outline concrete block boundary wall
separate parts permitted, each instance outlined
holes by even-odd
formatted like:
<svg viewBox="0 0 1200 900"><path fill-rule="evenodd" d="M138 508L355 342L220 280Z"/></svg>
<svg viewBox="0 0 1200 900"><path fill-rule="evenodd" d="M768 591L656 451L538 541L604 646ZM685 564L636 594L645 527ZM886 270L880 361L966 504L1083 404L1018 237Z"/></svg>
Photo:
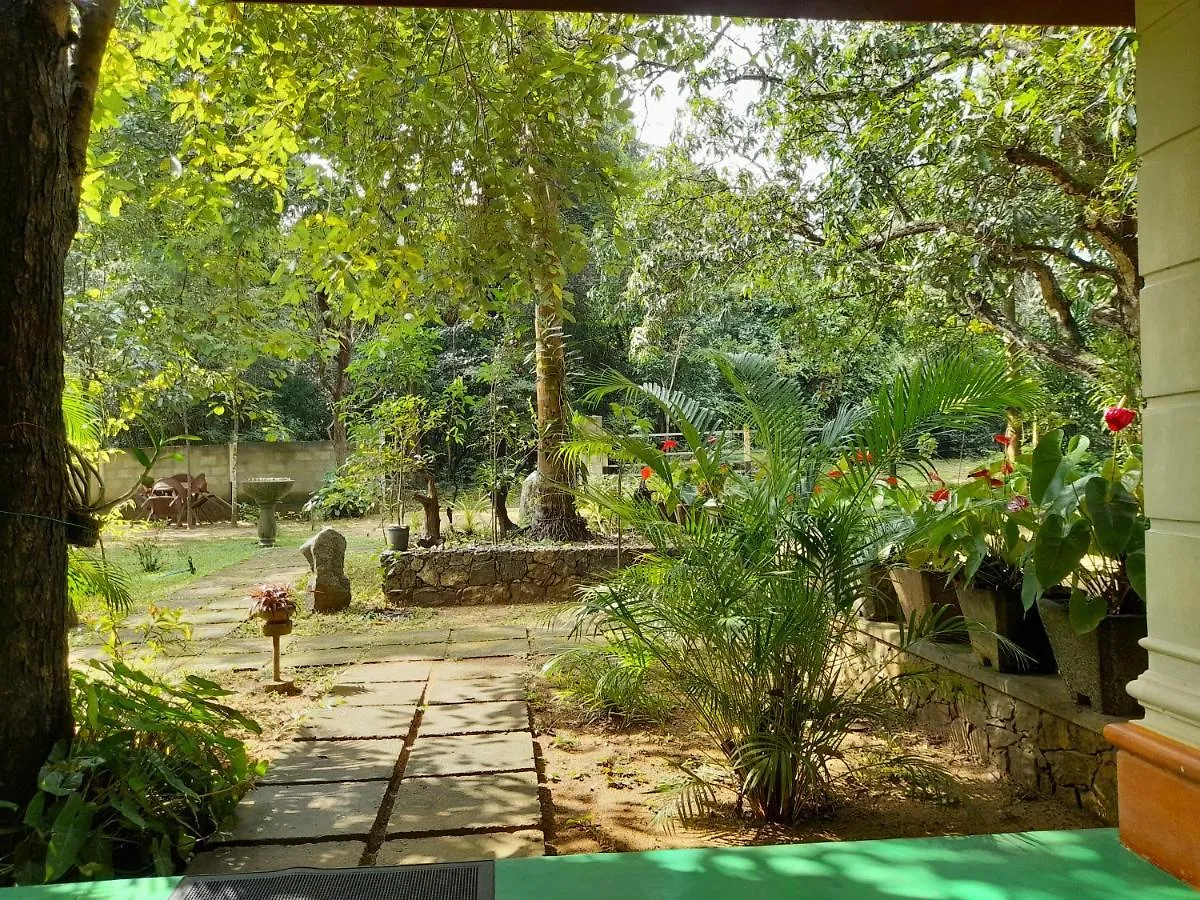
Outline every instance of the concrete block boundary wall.
<svg viewBox="0 0 1200 900"><path fill-rule="evenodd" d="M487 546L429 550L419 549L401 552L385 551L381 556L384 592L390 603L402 606L441 606L571 601L580 586L598 581L618 568L636 561L639 549L624 547L618 560L618 548L611 543L559 547L525 546Z"/></svg>
<svg viewBox="0 0 1200 900"><path fill-rule="evenodd" d="M281 476L293 478L296 484L283 502L289 506L300 506L321 486L327 474L336 469L332 441L294 442L240 442L236 450L239 486L249 478ZM191 473L205 475L211 493L229 502L231 490L230 467L233 447L227 444L191 444ZM120 495L134 484L143 469L134 457L124 450L108 450L108 458L98 466L109 496ZM187 446L173 446L165 448L152 472L154 476L163 477L187 471ZM240 499L245 503L249 498L239 489ZM149 447L142 452L151 453Z"/></svg>
<svg viewBox="0 0 1200 900"><path fill-rule="evenodd" d="M1076 705L1058 676L1001 674L983 666L965 645L925 643L903 655L895 668L911 672L927 671L934 677L914 679L906 690L906 704L918 723L947 734L977 760L1026 790L1093 813L1109 825L1117 822L1117 779L1115 750L1102 734L1105 725L1123 720ZM898 644L898 628L891 623L861 622L860 633L866 655L878 662L893 655Z"/></svg>

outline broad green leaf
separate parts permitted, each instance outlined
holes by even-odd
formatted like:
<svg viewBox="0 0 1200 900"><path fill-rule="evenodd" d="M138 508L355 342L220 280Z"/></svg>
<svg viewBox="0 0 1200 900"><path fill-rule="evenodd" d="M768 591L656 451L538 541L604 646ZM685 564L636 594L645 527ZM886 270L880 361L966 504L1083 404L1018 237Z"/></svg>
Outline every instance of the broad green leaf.
<svg viewBox="0 0 1200 900"><path fill-rule="evenodd" d="M1030 482L1030 495L1033 503L1042 503L1047 491L1055 477L1063 458L1062 445L1064 434L1061 429L1056 429L1043 436L1035 448L1032 455Z"/></svg>
<svg viewBox="0 0 1200 900"><path fill-rule="evenodd" d="M1097 627L1107 614L1107 607L1104 599L1090 596L1077 589L1072 592L1070 599L1069 614L1070 622L1076 633L1083 634L1091 631Z"/></svg>
<svg viewBox="0 0 1200 900"><path fill-rule="evenodd" d="M1086 555L1091 542L1091 529L1086 521L1078 520L1069 526L1060 516L1050 515L1043 523L1037 534L1033 552L1033 561L1038 581L1045 588L1058 585L1074 571Z"/></svg>
<svg viewBox="0 0 1200 900"><path fill-rule="evenodd" d="M1024 565L1022 585L1021 599L1025 611L1030 611L1044 592L1037 578L1032 556Z"/></svg>
<svg viewBox="0 0 1200 900"><path fill-rule="evenodd" d="M67 796L55 818L46 850L45 869L45 882L52 882L57 880L68 871L75 863L78 852L88 838L93 814L92 808L85 803L81 793L73 793Z"/></svg>
<svg viewBox="0 0 1200 900"><path fill-rule="evenodd" d="M1145 601L1147 597L1146 586L1146 557L1144 548L1129 553L1125 560L1126 572L1133 590Z"/></svg>
<svg viewBox="0 0 1200 900"><path fill-rule="evenodd" d="M1138 501L1119 483L1110 483L1101 478L1094 478L1087 483L1084 491L1086 512L1091 519L1098 547L1106 555L1115 558L1126 552L1138 513Z"/></svg>

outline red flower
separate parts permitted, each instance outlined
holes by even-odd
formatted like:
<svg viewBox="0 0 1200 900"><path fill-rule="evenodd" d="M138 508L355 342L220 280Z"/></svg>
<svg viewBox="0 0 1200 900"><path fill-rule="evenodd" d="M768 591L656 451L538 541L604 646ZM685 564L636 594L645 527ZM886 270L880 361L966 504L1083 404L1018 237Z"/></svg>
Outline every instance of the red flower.
<svg viewBox="0 0 1200 900"><path fill-rule="evenodd" d="M986 466L978 469L970 473L968 477L973 478L984 478L989 476L989 470Z"/></svg>
<svg viewBox="0 0 1200 900"><path fill-rule="evenodd" d="M653 470L648 466L643 466L641 470L641 479L644 481L648 480L653 474Z"/></svg>
<svg viewBox="0 0 1200 900"><path fill-rule="evenodd" d="M1012 474L1014 470L1013 466L1007 461L1005 461L1002 466L1000 472L1005 475Z"/></svg>
<svg viewBox="0 0 1200 900"><path fill-rule="evenodd" d="M1105 424L1111 432L1116 433L1123 430L1133 423L1137 415L1136 411L1120 406L1106 408L1103 416Z"/></svg>
<svg viewBox="0 0 1200 900"><path fill-rule="evenodd" d="M1006 505L1008 510L1015 512L1019 512L1029 507L1030 503L1029 499L1022 495L1017 494Z"/></svg>
<svg viewBox="0 0 1200 900"><path fill-rule="evenodd" d="M998 434L994 436L994 440L999 444L1004 447L1008 447L1011 443L1011 439L1006 435L1002 434Z"/></svg>
<svg viewBox="0 0 1200 900"><path fill-rule="evenodd" d="M856 462L873 462L873 455L869 450L864 452L862 449L856 451L855 458Z"/></svg>
<svg viewBox="0 0 1200 900"><path fill-rule="evenodd" d="M898 481L897 477L893 476L888 476L885 480L888 486L892 487L896 487L898 485Z"/></svg>
<svg viewBox="0 0 1200 900"><path fill-rule="evenodd" d="M828 477L832 479L837 479L843 477L843 472L836 468L827 473Z"/></svg>
<svg viewBox="0 0 1200 900"><path fill-rule="evenodd" d="M930 477L930 481L941 484L944 483L942 478L936 470L932 470Z"/></svg>
<svg viewBox="0 0 1200 900"><path fill-rule="evenodd" d="M789 505L793 504L795 499L794 494L788 494L786 498L786 503Z"/></svg>
<svg viewBox="0 0 1200 900"><path fill-rule="evenodd" d="M999 487L1003 487L1005 483L1002 479L992 478L988 481L993 488Z"/></svg>
<svg viewBox="0 0 1200 900"><path fill-rule="evenodd" d="M662 443L661 448L664 451L671 451L679 446L678 442L674 439L668 438Z"/></svg>
<svg viewBox="0 0 1200 900"><path fill-rule="evenodd" d="M930 499L935 503L949 500L951 496L950 491L944 487L935 491L930 495Z"/></svg>

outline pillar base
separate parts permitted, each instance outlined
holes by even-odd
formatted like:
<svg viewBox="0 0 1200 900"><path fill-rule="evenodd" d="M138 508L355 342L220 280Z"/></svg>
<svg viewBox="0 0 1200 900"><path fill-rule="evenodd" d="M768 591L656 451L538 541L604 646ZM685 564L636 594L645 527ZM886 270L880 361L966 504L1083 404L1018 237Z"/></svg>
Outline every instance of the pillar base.
<svg viewBox="0 0 1200 900"><path fill-rule="evenodd" d="M1118 723L1105 727L1104 735L1117 749L1119 830L1122 842L1135 853L1194 887L1200 888L1200 748L1189 746L1132 723Z"/></svg>

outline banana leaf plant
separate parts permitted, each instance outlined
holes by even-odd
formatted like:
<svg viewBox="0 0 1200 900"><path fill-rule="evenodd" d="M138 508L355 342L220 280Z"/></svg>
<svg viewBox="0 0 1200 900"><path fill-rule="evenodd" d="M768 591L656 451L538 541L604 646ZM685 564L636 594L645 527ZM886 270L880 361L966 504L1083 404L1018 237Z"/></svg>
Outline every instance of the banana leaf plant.
<svg viewBox="0 0 1200 900"><path fill-rule="evenodd" d="M1043 595L1055 589L1069 591L1070 620L1077 633L1092 631L1108 614L1145 612L1145 533L1150 524L1143 514L1141 446L1130 444L1122 460L1116 451L1099 467L1089 463L1087 437L1073 437L1063 450L1064 433L1057 429L1043 436L1027 459L1028 498L1033 516L1031 546L1023 564L1022 601L1028 609Z"/></svg>

